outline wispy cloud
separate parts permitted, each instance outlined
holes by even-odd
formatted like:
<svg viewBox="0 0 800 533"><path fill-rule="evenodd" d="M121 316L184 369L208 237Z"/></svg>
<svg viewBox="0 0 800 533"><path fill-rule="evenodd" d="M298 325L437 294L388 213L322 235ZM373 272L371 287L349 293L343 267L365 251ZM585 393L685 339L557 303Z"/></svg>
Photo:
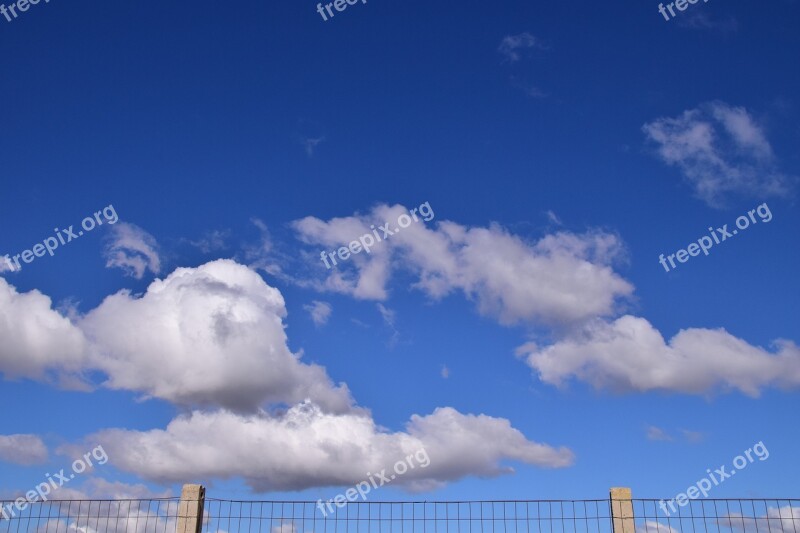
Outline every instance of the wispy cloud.
<svg viewBox="0 0 800 533"><path fill-rule="evenodd" d="M524 32L519 34L505 36L498 47L498 51L510 62L515 62L521 59L521 51L531 48L545 50L549 48L541 43L542 42L529 32Z"/></svg>
<svg viewBox="0 0 800 533"><path fill-rule="evenodd" d="M688 13L678 18L678 22L679 26L690 29L707 30L723 33L734 32L739 29L739 24L735 16L729 15L719 18L712 18L706 10L690 10Z"/></svg>
<svg viewBox="0 0 800 533"><path fill-rule="evenodd" d="M673 439L666 431L661 428L654 426L648 426L646 429L646 436L648 440L659 441L672 441Z"/></svg>
<svg viewBox="0 0 800 533"><path fill-rule="evenodd" d="M747 110L741 107L734 107L722 102L712 102L687 111L674 118L660 118L643 126L643 130L648 140L655 145L658 156L669 165L678 167L686 179L693 187L697 196L713 207L723 207L729 196L738 195L762 198L766 196L787 196L795 179L779 171L776 158L762 128Z"/></svg>
<svg viewBox="0 0 800 533"><path fill-rule="evenodd" d="M320 326L325 325L328 321L332 312L332 308L329 303L315 300L310 304L304 305L303 307L310 315L315 325Z"/></svg>
<svg viewBox="0 0 800 533"><path fill-rule="evenodd" d="M130 223L119 222L110 229L110 241L105 250L106 266L110 268L122 268L128 275L140 280L148 270L154 274L158 274L161 269L161 261L157 250L158 246L155 238L140 227Z"/></svg>

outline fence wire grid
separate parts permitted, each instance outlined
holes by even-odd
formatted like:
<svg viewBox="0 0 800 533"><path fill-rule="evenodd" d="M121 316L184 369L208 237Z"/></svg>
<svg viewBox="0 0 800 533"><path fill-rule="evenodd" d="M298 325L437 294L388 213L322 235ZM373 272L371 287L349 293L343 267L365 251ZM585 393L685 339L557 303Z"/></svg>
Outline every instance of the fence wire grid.
<svg viewBox="0 0 800 533"><path fill-rule="evenodd" d="M550 533L800 533L800 499L721 499L691 500L684 508L674 504L676 513L667 506L668 516L661 506L661 500L647 499L619 500L535 500L420 502L349 502L344 507L322 512L317 502L301 501L242 501L205 498L202 503L204 510L198 531L204 533ZM179 531L182 509L179 498L164 499L55 501L33 503L11 515L6 507L14 502L1 502L6 514L0 513L0 533L151 533L197 533L193 531Z"/></svg>

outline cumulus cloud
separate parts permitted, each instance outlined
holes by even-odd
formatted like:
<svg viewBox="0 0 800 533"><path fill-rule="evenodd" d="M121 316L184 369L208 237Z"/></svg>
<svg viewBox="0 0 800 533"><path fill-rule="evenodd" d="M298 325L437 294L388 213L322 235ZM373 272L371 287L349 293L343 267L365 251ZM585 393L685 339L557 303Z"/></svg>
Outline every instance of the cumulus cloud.
<svg viewBox="0 0 800 533"><path fill-rule="evenodd" d="M24 434L18 434L14 435L0 435L0 461L26 466L41 464L47 460L48 456L48 451L46 446L42 440L36 435Z"/></svg>
<svg viewBox="0 0 800 533"><path fill-rule="evenodd" d="M524 32L516 35L508 35L504 37L498 47L498 51L505 56L508 61L515 62L521 58L521 51L527 49L533 48L542 49L548 49L537 38L528 32Z"/></svg>
<svg viewBox="0 0 800 533"><path fill-rule="evenodd" d="M332 312L332 308L329 303L315 300L310 304L304 305L304 309L309 313L315 325L320 326L325 325L328 321Z"/></svg>
<svg viewBox="0 0 800 533"><path fill-rule="evenodd" d="M563 325L612 314L617 308L617 300L630 295L634 288L612 270L611 263L624 258L624 246L616 235L599 231L577 234L564 231L547 235L534 242L528 242L495 224L485 227L469 227L450 222L439 222L437 229L426 225L420 220L401 230L395 222L407 209L399 205L391 206L380 204L369 213L323 221L311 216L292 223L302 242L332 249L343 246L389 221L389 229L397 232L372 246L370 253L360 252L324 274L328 276L318 285L320 289L348 294L359 299L384 300L388 298L387 284L394 270L405 269L418 277L414 287L436 300L458 289L476 303L480 312L508 325L523 322Z"/></svg>
<svg viewBox="0 0 800 533"><path fill-rule="evenodd" d="M0 337L3 341L0 345L0 371L6 379L19 379L24 378L55 383L65 388L83 388L87 386L81 375L89 359L89 345L82 332L73 325L70 320L52 309L52 300L36 290L21 294L4 279L0 277Z"/></svg>
<svg viewBox="0 0 800 533"><path fill-rule="evenodd" d="M682 330L668 341L646 319L627 315L612 322L596 321L550 346L540 347L533 343L520 347L517 353L527 356L527 362L544 382L560 386L572 378L587 383L598 389L609 389L619 392L641 392L657 390L690 394L706 394L718 390L725 391L736 390L756 398L765 387L788 389L800 387L800 348L788 340L775 340L773 352L753 346L721 329L690 328Z"/></svg>
<svg viewBox="0 0 800 533"><path fill-rule="evenodd" d="M391 433L381 428L365 413L326 413L308 400L281 414L237 414L222 410L211 412L196 411L173 420L164 430L136 431L121 429L105 430L88 437L88 441L101 443L118 468L159 483L181 482L191 478L212 479L242 478L257 492L280 490L300 490L313 487L352 485L363 480L368 472L379 472L423 448L430 458L429 467L412 469L392 483L410 490L427 490L469 475L491 477L513 472L504 462L511 461L548 468L566 467L573 463L573 453L565 448L556 448L528 440L505 419L462 414L451 408L440 408L426 416L413 416L404 431Z"/></svg>
<svg viewBox="0 0 800 533"><path fill-rule="evenodd" d="M352 399L346 385L335 386L322 366L301 363L300 357L289 350L283 324L286 312L283 298L277 290L267 285L257 273L230 260L219 260L194 268L180 268L164 279L154 281L140 298L123 290L108 297L96 308L72 322L52 309L50 299L37 291L20 294L0 277L0 333L4 341L0 347L0 370L6 378L28 378L73 387L88 386L82 376L98 371L104 376L103 387L130 390L178 404L220 406L236 410L256 410L265 403L297 403L309 397L329 411L342 412L352 409Z"/></svg>
<svg viewBox="0 0 800 533"><path fill-rule="evenodd" d="M159 274L161 267L161 262L157 250L158 246L154 237L141 228L131 223L119 222L112 227L110 241L105 250L106 266L110 268L114 267L123 269L128 275L140 280L148 270L154 274Z"/></svg>
<svg viewBox="0 0 800 533"><path fill-rule="evenodd" d="M234 409L253 410L265 402L297 402L310 397L329 410L340 412L350 409L352 399L345 385L335 387L322 367L304 364L289 350L282 320L286 315L284 300L279 291L267 285L257 273L230 260L218 260L195 268L179 268L163 280L154 281L142 297L135 297L125 290L108 297L80 321L79 326L91 340L98 353L94 359L95 367L109 376L104 385L110 388L132 390L180 404L219 405Z"/></svg>
<svg viewBox="0 0 800 533"><path fill-rule="evenodd" d="M777 167L777 160L762 128L745 108L731 106L722 102L712 102L684 112L676 118L660 118L643 126L643 130L648 140L654 144L658 155L667 165L677 166L694 189L697 196L713 207L722 207L730 195L759 196L783 196L788 194L794 179L780 172Z"/></svg>

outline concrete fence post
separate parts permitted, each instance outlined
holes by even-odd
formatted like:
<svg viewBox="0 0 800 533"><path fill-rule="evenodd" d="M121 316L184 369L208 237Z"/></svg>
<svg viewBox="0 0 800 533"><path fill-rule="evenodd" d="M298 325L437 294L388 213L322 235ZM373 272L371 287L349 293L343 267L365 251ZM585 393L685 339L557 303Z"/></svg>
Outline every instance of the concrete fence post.
<svg viewBox="0 0 800 533"><path fill-rule="evenodd" d="M176 528L176 533L201 533L202 528L205 493L205 488L197 484L185 484L182 489L181 498L178 509L178 514Z"/></svg>
<svg viewBox="0 0 800 533"><path fill-rule="evenodd" d="M613 521L613 533L635 533L634 515L632 501L632 493L630 488L610 488L610 495L611 513Z"/></svg>

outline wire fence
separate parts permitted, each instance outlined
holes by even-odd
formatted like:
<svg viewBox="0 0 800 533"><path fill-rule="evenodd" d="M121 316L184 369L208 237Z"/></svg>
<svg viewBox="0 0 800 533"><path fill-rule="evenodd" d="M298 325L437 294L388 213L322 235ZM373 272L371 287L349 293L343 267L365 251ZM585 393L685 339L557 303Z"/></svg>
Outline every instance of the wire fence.
<svg viewBox="0 0 800 533"><path fill-rule="evenodd" d="M350 502L340 507L322 502L296 501L240 501L205 498L190 505L178 498L130 500L54 501L31 503L22 510L12 506L13 502L1 502L0 533L129 533L492 533L800 533L800 499L709 499L684 501L684 506L664 500L639 499L413 502ZM197 516L189 516L187 509L196 510Z"/></svg>
<svg viewBox="0 0 800 533"><path fill-rule="evenodd" d="M180 498L166 498L164 499L118 500L54 500L31 503L17 507L14 502L0 501L0 533L98 533L102 532L117 533L176 533Z"/></svg>

